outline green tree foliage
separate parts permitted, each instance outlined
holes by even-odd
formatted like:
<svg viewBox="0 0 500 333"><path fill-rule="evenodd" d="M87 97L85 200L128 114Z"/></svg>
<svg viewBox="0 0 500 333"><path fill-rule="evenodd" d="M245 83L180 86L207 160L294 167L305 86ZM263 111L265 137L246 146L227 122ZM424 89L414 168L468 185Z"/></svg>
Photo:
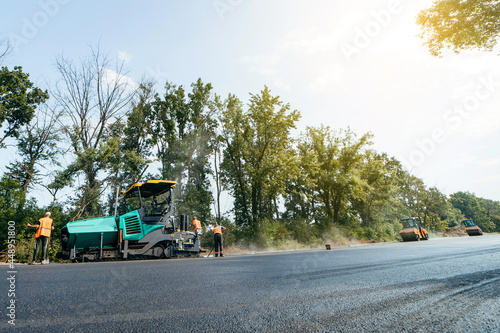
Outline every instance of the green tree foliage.
<svg viewBox="0 0 500 333"><path fill-rule="evenodd" d="M436 0L431 8L421 11L417 17L417 24L421 26L422 30L421 38L427 38L425 43L431 54L436 56L440 55L443 48L449 48L457 53L466 49L475 49L492 50L497 43L500 30L500 2L491 0Z"/></svg>
<svg viewBox="0 0 500 333"><path fill-rule="evenodd" d="M486 213L486 217L493 223L495 224L495 231L500 231L500 202L491 200L489 199L478 198L479 202L482 207L484 207Z"/></svg>
<svg viewBox="0 0 500 333"><path fill-rule="evenodd" d="M403 209L401 211L401 216L416 216L421 218L426 228L430 230L443 232L450 226L457 225L462 218L461 214L450 204L446 196L435 187L427 188L421 178L410 175L408 172L401 170L398 176L398 197L401 201Z"/></svg>
<svg viewBox="0 0 500 333"><path fill-rule="evenodd" d="M399 185L399 197L403 204L405 208L404 215L409 216L422 216L422 203L425 189L425 185L423 181L417 177L410 175L407 171L401 170L398 177Z"/></svg>
<svg viewBox="0 0 500 333"><path fill-rule="evenodd" d="M328 127L321 126L320 128L308 128L305 134L298 144L300 153L305 155L301 157L301 162L312 154L314 164L306 164L307 169L301 172L312 176L310 184L314 188L305 190L303 198L312 197L314 202L310 210L314 211L315 219L320 227L324 229L331 227L335 223L347 225L353 216L351 198L358 197L359 206L363 200L359 195L361 183L359 172L364 160L366 148L371 144L371 134L366 134L358 138L356 134L350 130L341 130L336 133Z"/></svg>
<svg viewBox="0 0 500 333"><path fill-rule="evenodd" d="M179 214L195 214L204 224L211 219L211 204L213 199L210 190L209 176L211 172L209 160L213 150L214 131L216 125L213 104L212 87L210 83L204 84L200 78L191 85L191 92L186 95L184 88L167 82L165 86L166 90L163 99L156 95L151 116L148 120L151 124L152 130L152 144L157 148L157 155L162 164L161 174L164 179L174 179L178 183L176 187L176 197L182 200L179 206Z"/></svg>
<svg viewBox="0 0 500 333"><path fill-rule="evenodd" d="M399 206L396 201L397 183L397 176L401 168L399 161L389 157L385 154L379 154L372 150L368 150L364 155L362 163L356 171L358 182L351 195L352 208L357 212L362 221L362 225L366 227L373 227L381 224L401 217L394 207Z"/></svg>
<svg viewBox="0 0 500 333"><path fill-rule="evenodd" d="M29 257L32 253L34 245L34 237L36 230L27 227L27 223L33 224L37 224L39 219L44 216L46 211L51 211L54 222L54 230L51 235L49 250L49 254L50 258L55 258L56 253L60 251L60 228L70 221L71 215L63 211L62 207L58 205L48 208L40 207L34 199L27 200L23 189L19 181L13 179L5 175L0 180L0 246L2 249L7 246L8 228L8 222L13 220L15 228L16 252L16 260L20 262L27 262Z"/></svg>
<svg viewBox="0 0 500 333"><path fill-rule="evenodd" d="M441 232L445 231L448 226L448 221L450 206L447 197L439 191L436 187L431 187L433 188L423 190L422 201L422 205L423 221L424 225L430 230L441 231Z"/></svg>
<svg viewBox="0 0 500 333"><path fill-rule="evenodd" d="M152 136L152 142L156 150L156 154L162 165L161 170L161 175L163 179L179 178L179 171L176 170L176 166L179 138L176 132L177 123L179 118L181 120L179 127L183 130L184 124L182 115L185 108L185 92L182 86L178 87L168 82L165 85L165 92L163 101L157 94L155 97L155 101L153 105L153 109L151 114L147 121L151 126Z"/></svg>
<svg viewBox="0 0 500 333"><path fill-rule="evenodd" d="M273 97L267 87L258 94L251 94L247 112L243 111L242 103L234 96L229 96L221 113L221 139L225 146L224 159L221 167L224 173L224 177L235 199L235 216L238 224L246 228L251 233L255 232L261 220L267 219L271 220L278 217L277 199L279 195L284 193L286 176L289 170L294 164L294 154L292 150L292 140L290 134L300 116L299 111L290 111L290 106L280 101L279 97Z"/></svg>
<svg viewBox="0 0 500 333"><path fill-rule="evenodd" d="M426 229L443 232L448 226L457 226L464 217L472 217L485 232L500 230L500 202L479 198L468 192L458 192L448 197L434 187L427 187L423 181L404 170L396 159L371 149L372 134L358 135L349 129L335 131L326 126L310 127L295 140L291 133L301 115L265 88L257 94L251 94L247 106L231 93L224 101L214 94L212 86L199 80L191 84L189 91L167 82L163 96L156 94L151 83L141 84L136 92L128 88L120 71L108 71L108 60L97 52L77 66L67 59L58 59L58 66L62 79L54 95L62 114L37 112L37 117L17 128L15 137L20 159L11 163L0 181L0 243L7 238L7 221L16 221L16 233L20 240L20 259L26 259L33 246L33 231L26 228L26 223L35 223L47 210L52 211L56 227L52 243L51 256L58 250L58 231L69 220L114 212L115 194L140 178L157 157L161 165L159 178L176 180L177 209L180 214L195 215L206 225L214 221L210 205L215 202L211 192L214 181L216 190L216 219L228 227L225 237L226 243L281 247L288 246L291 239L304 244L317 244L322 240L340 241L346 237L394 241L400 228L399 219L408 215L421 217ZM60 132L66 135L65 143L74 156L70 164L49 174L50 183L41 180L52 165L57 166L57 154L61 147ZM52 194L52 204L43 209L25 195L35 183L43 185ZM75 189L70 212L57 199L57 194L67 185ZM221 214L219 200L223 190L228 191L233 201L233 216ZM202 240L206 247L212 245L211 233L205 233ZM101 202L108 192L108 207ZM65 124L61 131L56 128L57 122Z"/></svg>
<svg viewBox="0 0 500 333"><path fill-rule="evenodd" d="M29 235L26 225L35 221L41 210L36 206L36 202L33 200L26 200L23 189L18 181L13 179L6 175L4 175L0 180L0 244L5 245L5 240L7 239L8 221L14 221L15 225L16 239L22 239Z"/></svg>
<svg viewBox="0 0 500 333"><path fill-rule="evenodd" d="M151 132L151 125L148 121L151 117L154 98L153 83L144 83L139 86L136 96L133 101L131 110L127 112L125 122L119 119L109 127L109 136L107 140L108 147L112 153L109 158L109 170L110 174L108 180L111 185L111 190L108 196L108 215L114 215L116 202L119 191L129 187L133 183L140 181L140 177L144 174L151 160L151 149L152 145Z"/></svg>
<svg viewBox="0 0 500 333"><path fill-rule="evenodd" d="M128 183L139 180L138 178L144 170L147 165L150 161L152 143L151 134L151 124L146 120L150 119L152 111L152 103L154 99L153 83L145 83L140 85L137 94L136 100L132 102L132 109L127 115L127 122L123 132L123 137L120 150L123 152L123 166L120 168L123 174L121 175L122 183Z"/></svg>
<svg viewBox="0 0 500 333"><path fill-rule="evenodd" d="M59 115L53 112L40 112L36 116L29 124L25 125L18 139L17 144L18 155L22 158L19 161L11 162L8 168L8 174L21 182L22 188L25 194L31 186L40 182L42 174L41 169L45 169L45 163L58 166L59 164L57 160L58 150L57 144L60 139L56 126Z"/></svg>
<svg viewBox="0 0 500 333"><path fill-rule="evenodd" d="M220 134L219 139L224 148L223 156L223 161L221 165L221 173L222 179L227 185L231 193L234 200L234 212L237 225L248 226L251 222L249 203L249 175L245 172L244 147L249 140L249 129L244 127L248 125L248 120L245 119L242 102L234 95L230 94L223 104L218 105L220 121Z"/></svg>
<svg viewBox="0 0 500 333"><path fill-rule="evenodd" d="M316 133L312 128L308 128L307 133L298 140L295 151L296 155L296 165L295 172L290 173L285 189L286 195L284 195L286 212L282 217L292 224L291 229L295 229L296 225L304 232L306 221L317 222L323 215L316 207L319 203L317 188L321 163L316 149L311 149L316 145L323 146L323 142L318 142Z"/></svg>
<svg viewBox="0 0 500 333"><path fill-rule="evenodd" d="M66 187L74 185L74 179L73 175L77 171L70 168L67 168L63 170L57 170L49 175L48 180L49 178L48 184L43 186L50 194L52 197L52 202L51 207L54 207L57 203L57 194Z"/></svg>
<svg viewBox="0 0 500 333"><path fill-rule="evenodd" d="M21 66L17 66L11 71L6 67L2 67L0 71L0 127L4 129L3 136L0 137L0 148L4 148L6 138L19 138L19 131L22 126L30 123L34 116L37 106L46 101L49 97L47 91L43 91L32 83L29 79L29 74L23 72Z"/></svg>
<svg viewBox="0 0 500 333"><path fill-rule="evenodd" d="M495 225L491 218L491 214L489 215L486 208L481 204L481 200L473 194L469 192L456 192L450 196L450 201L453 206L461 211L465 218L472 218L478 226L482 229L487 232L494 231ZM498 216L495 217L498 219Z"/></svg>
<svg viewBox="0 0 500 333"><path fill-rule="evenodd" d="M0 180L0 218L1 224L0 237L3 242L7 237L7 221L14 221L18 220L18 215L23 209L25 198L21 187L19 181L13 179L5 175ZM22 233L24 230L23 226L18 230L18 234Z"/></svg>
<svg viewBox="0 0 500 333"><path fill-rule="evenodd" d="M214 99L211 83L205 84L199 79L191 85L191 91L188 95L189 100L188 104L190 112L189 119L188 133L185 137L189 153L186 161L187 167L187 178L185 190L183 194L184 205L186 210L186 214L192 213L206 222L211 221L211 206L213 199L209 177L212 173L209 157L213 154L214 147L215 131L216 125L214 104Z"/></svg>

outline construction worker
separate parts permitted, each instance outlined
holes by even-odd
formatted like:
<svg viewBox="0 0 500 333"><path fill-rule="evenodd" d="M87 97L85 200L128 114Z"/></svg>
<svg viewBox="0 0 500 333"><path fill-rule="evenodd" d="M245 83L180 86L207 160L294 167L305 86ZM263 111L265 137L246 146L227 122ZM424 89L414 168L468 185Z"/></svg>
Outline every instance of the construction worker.
<svg viewBox="0 0 500 333"><path fill-rule="evenodd" d="M39 224L35 225L27 224L28 227L37 229L35 236L35 244L32 261L28 264L31 265L35 264L38 254L40 247L43 247L42 253L43 257L41 264L44 265L49 263L47 256L48 244L50 239L51 231L54 230L53 224L53 220L50 218L51 214L50 212L47 212L43 218L39 219Z"/></svg>
<svg viewBox="0 0 500 333"><path fill-rule="evenodd" d="M222 227L217 224L216 224L213 230L214 236L214 241L215 257L218 257L220 253L220 257L224 257L223 252L223 244L222 235L226 229L225 227Z"/></svg>
<svg viewBox="0 0 500 333"><path fill-rule="evenodd" d="M197 219L196 215L193 219L192 223L194 228L194 231L196 235L201 235L202 233L202 231L201 222Z"/></svg>

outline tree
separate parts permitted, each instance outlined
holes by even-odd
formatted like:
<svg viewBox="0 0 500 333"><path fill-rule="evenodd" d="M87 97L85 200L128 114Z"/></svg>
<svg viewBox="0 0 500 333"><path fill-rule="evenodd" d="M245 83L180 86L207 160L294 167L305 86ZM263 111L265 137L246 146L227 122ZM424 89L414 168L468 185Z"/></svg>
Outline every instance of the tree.
<svg viewBox="0 0 500 333"><path fill-rule="evenodd" d="M12 72L6 67L2 67L0 71L0 127L4 128L4 133L0 140L0 149L5 147L4 141L8 138L15 137L19 137L19 130L22 126L27 124L31 121L35 114L36 107L47 100L49 97L47 91L43 91L32 83L29 79L29 74L23 72L21 66L16 66Z"/></svg>
<svg viewBox="0 0 500 333"><path fill-rule="evenodd" d="M234 200L234 211L237 224L245 226L251 224L251 219L249 205L249 184L248 175L245 171L244 148L245 142L249 141L249 133L247 116L244 112L242 103L235 95L229 94L224 103L218 106L219 110L219 114L220 132L219 139L224 148L223 155L223 160L220 165L221 171L221 178L228 186Z"/></svg>
<svg viewBox="0 0 500 333"><path fill-rule="evenodd" d="M126 188L133 183L140 181L140 178L147 168L150 162L152 142L151 135L151 125L148 121L151 116L154 91L153 90L153 83L149 82L140 84L135 97L132 103L132 109L126 115L125 121L119 119L109 126L109 133L107 141L108 147L112 147L113 154L109 158L109 175L108 180L112 184L108 199L109 215L114 214L115 210L116 197L120 189Z"/></svg>
<svg viewBox="0 0 500 333"><path fill-rule="evenodd" d="M6 38L1 40L0 41L0 64L1 64L3 59L9 54L12 49L11 44L10 44L8 39Z"/></svg>
<svg viewBox="0 0 500 333"><path fill-rule="evenodd" d="M399 219L398 212L393 208L398 205L395 201L395 194L397 191L397 175L401 168L401 164L393 158L389 158L385 153L379 154L372 150L368 150L364 155L363 163L358 166L357 174L358 180L358 186L354 187L351 196L352 205L361 218L363 226L368 227L372 227L395 219Z"/></svg>
<svg viewBox="0 0 500 333"><path fill-rule="evenodd" d="M347 225L353 214L351 200L355 192L360 185L360 180L358 173L364 159L364 153L367 146L371 145L372 134L368 133L359 137L349 129L336 132L327 127L322 126L318 128L308 127L306 133L299 142L299 149L304 152L312 152L314 159L318 164L318 170L309 181L314 188L313 192L315 204L316 217L321 228L326 229L336 223Z"/></svg>
<svg viewBox="0 0 500 333"><path fill-rule="evenodd" d="M229 96L226 106L221 115L221 137L225 146L223 166L225 180L229 184L235 200L236 221L242 226L247 227L251 234L255 232L260 221L264 219L272 219L277 217L277 197L284 193L284 186L288 171L294 156L290 134L300 116L299 112L295 110L290 112L290 104L285 104L277 97L272 96L269 89L265 87L259 94L251 94L247 112L243 112L241 102L234 96Z"/></svg>
<svg viewBox="0 0 500 333"><path fill-rule="evenodd" d="M24 126L24 130L21 133L17 143L18 155L21 156L21 161L12 162L8 167L9 175L20 181L24 193L26 194L31 186L39 182L41 174L41 169L45 167L44 163L51 163L55 165L59 165L57 158L58 152L57 143L60 139L56 126L58 121L59 116L56 112L48 111L39 111L34 119L28 124Z"/></svg>
<svg viewBox="0 0 500 333"><path fill-rule="evenodd" d="M450 210L451 208L446 196L439 191L436 187L432 187L423 191L422 207L423 219L423 223L429 230L433 230L437 231L444 232L449 225L448 220L449 215L450 217Z"/></svg>
<svg viewBox="0 0 500 333"><path fill-rule="evenodd" d="M156 95L150 119L148 120L151 124L152 142L157 149L157 155L163 165L161 171L163 179L173 179L177 181L176 192L176 197L183 201L177 206L180 214L194 214L203 221L211 221L210 207L213 199L210 190L209 176L211 172L209 159L214 148L213 142L215 137L215 125L212 90L211 83L205 84L199 79L191 85L191 92L187 93L182 86L177 86L167 82L165 86L166 90L163 99Z"/></svg>
<svg viewBox="0 0 500 333"><path fill-rule="evenodd" d="M424 197L425 185L422 179L414 176L404 170L400 170L398 174L399 190L398 197L403 203L404 208L405 206L404 213L407 216L416 216L420 217L423 215L422 208L422 202Z"/></svg>
<svg viewBox="0 0 500 333"><path fill-rule="evenodd" d="M477 225L481 227L484 231L488 232L494 230L495 226L487 212L484 206L482 206L480 200L473 194L469 192L456 192L450 196L450 201L455 208L459 209L466 218L470 218L474 220Z"/></svg>
<svg viewBox="0 0 500 333"><path fill-rule="evenodd" d="M188 95L189 103L188 101L189 116L187 126L187 132L184 140L189 148L187 149L187 176L186 187L183 195L184 205L187 213L191 212L205 221L211 221L211 206L213 199L209 177L212 173L209 157L212 155L215 148L215 131L216 125L214 103L211 83L205 84L199 79L191 85L191 91Z"/></svg>
<svg viewBox="0 0 500 333"><path fill-rule="evenodd" d="M497 43L500 31L500 2L493 0L436 0L431 8L421 11L417 17L417 24L421 26L422 31L421 38L427 38L425 43L431 54L436 56L440 55L443 48L448 48L458 53L462 50L475 48L485 50L492 50Z"/></svg>
<svg viewBox="0 0 500 333"><path fill-rule="evenodd" d="M498 232L500 229L500 202L488 199L478 198L479 202L482 207L484 207L486 214L487 218L491 220L495 225L495 227Z"/></svg>
<svg viewBox="0 0 500 333"><path fill-rule="evenodd" d="M151 125L148 121L152 112L152 105L154 98L153 83L150 82L141 84L137 92L136 99L132 104L132 109L127 115L126 125L123 130L123 137L120 150L123 152L123 165L122 170L123 174L121 178L124 183L129 183L133 181L139 180L138 178L150 161L149 158L151 154L150 150L152 146L151 133Z"/></svg>
<svg viewBox="0 0 500 333"><path fill-rule="evenodd" d="M286 210L284 216L287 221L300 220L310 222L317 222L319 215L316 206L318 201L317 196L317 181L321 163L318 154L311 148L303 135L298 141L296 148L296 167L295 172L290 173L286 186L284 198Z"/></svg>
<svg viewBox="0 0 500 333"><path fill-rule="evenodd" d="M15 229L16 239L22 239L26 233L26 223L31 222L36 219L35 217L40 214L37 212L36 203L33 199L27 201L19 181L14 179L4 174L0 179L0 246L6 246L4 242L7 238L8 234L8 221L15 221Z"/></svg>
<svg viewBox="0 0 500 333"><path fill-rule="evenodd" d="M43 187L49 192L52 197L51 209L56 206L57 196L58 192L68 186L72 186L74 181L73 175L77 171L70 168L65 168L67 169L52 171L48 176L48 180L49 178L48 184L42 184Z"/></svg>
<svg viewBox="0 0 500 333"><path fill-rule="evenodd" d="M483 218L485 214L476 197L472 193L466 192L456 192L450 196L450 201L455 208L459 209L466 218L472 218L474 219Z"/></svg>
<svg viewBox="0 0 500 333"><path fill-rule="evenodd" d="M98 50L92 50L91 56L87 59L81 60L79 66L62 56L56 59L56 65L62 80L55 89L54 96L58 104L67 120L63 128L76 159L67 169L84 175L84 182L81 186L76 204L79 210L78 216L92 217L101 213L100 200L103 190L102 185L105 179L100 179L99 176L102 171L108 171L110 159L117 154L118 145L115 140L107 140L112 138L111 127L120 118L124 115L124 111L131 101L135 93L135 89L126 76L123 63L117 63L113 70L109 68L110 60Z"/></svg>
<svg viewBox="0 0 500 333"><path fill-rule="evenodd" d="M215 213L215 217L216 221L220 226L222 221L221 200L221 196L225 187L222 178L222 174L220 168L222 161L223 154L222 152L223 146L222 142L222 138L215 128L213 144L213 174L215 189L214 207ZM217 111L216 110L216 114L225 107L224 102L222 102L220 96L215 95L214 100L214 107Z"/></svg>
<svg viewBox="0 0 500 333"><path fill-rule="evenodd" d="M156 155L161 163L161 175L163 179L175 179L179 172L175 169L177 158L178 146L178 136L176 132L177 118L185 107L185 103L184 99L185 93L184 89L167 82L165 88L164 101L157 95L155 95L152 111L146 121L150 124L151 128L152 143L156 150Z"/></svg>

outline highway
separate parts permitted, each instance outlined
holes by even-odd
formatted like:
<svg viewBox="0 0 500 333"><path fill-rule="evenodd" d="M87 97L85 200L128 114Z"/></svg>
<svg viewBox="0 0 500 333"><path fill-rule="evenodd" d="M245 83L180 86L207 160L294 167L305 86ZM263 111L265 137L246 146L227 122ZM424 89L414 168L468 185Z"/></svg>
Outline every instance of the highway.
<svg viewBox="0 0 500 333"><path fill-rule="evenodd" d="M16 266L16 326L9 325L5 314L0 325L0 331L37 332L500 332L500 234L472 237L432 238L428 241L383 243L315 250L252 254L214 258L151 260ZM9 281L4 278L0 286L4 312L8 305ZM7 276L8 266L0 266Z"/></svg>

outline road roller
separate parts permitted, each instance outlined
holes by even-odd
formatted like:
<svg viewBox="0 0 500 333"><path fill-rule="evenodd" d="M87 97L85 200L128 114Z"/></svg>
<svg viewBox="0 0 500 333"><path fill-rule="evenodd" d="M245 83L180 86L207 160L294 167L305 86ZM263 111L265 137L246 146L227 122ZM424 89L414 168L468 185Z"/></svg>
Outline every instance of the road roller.
<svg viewBox="0 0 500 333"><path fill-rule="evenodd" d="M474 223L473 219L466 219L461 222L465 225L465 230L469 236L478 236L483 234L481 228Z"/></svg>
<svg viewBox="0 0 500 333"><path fill-rule="evenodd" d="M400 223L403 225L403 229L399 233L403 241L413 241L428 240L429 236L428 232L425 228L421 227L421 221L419 217L409 217L400 219Z"/></svg>

